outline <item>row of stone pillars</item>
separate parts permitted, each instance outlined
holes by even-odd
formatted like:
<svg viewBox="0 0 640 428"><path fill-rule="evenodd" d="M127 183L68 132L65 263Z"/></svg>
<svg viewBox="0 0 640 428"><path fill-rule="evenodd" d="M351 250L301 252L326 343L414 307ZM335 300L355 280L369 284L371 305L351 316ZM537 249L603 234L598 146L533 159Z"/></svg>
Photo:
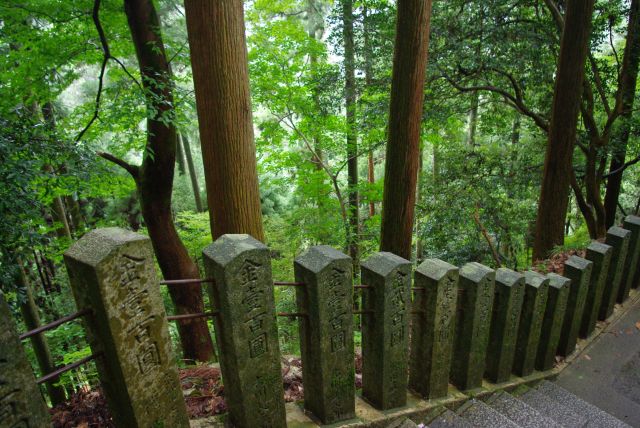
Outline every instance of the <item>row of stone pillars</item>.
<svg viewBox="0 0 640 428"><path fill-rule="evenodd" d="M474 262L459 268L437 259L425 260L412 275L410 262L389 253L377 253L362 264L363 300L362 321L363 398L379 409L386 410L406 405L407 388L430 400L447 396L450 383L462 391L481 387L484 378L494 383L552 368L557 354L565 356L574 351L578 337L592 334L597 320L610 317L615 303L627 299L630 287L638 285L638 261L640 254L640 217L627 216L623 228L611 227L604 243L592 242L584 259L573 255L566 262L563 276L489 268ZM187 427L189 423L168 334L167 323L148 237L113 228L89 232L64 255L78 308L90 308L92 312L85 322L92 353L103 356L96 361L100 379L117 427ZM215 330L230 422L236 426L286 426L278 337L269 248L247 235L225 235L204 250L205 269L215 283L210 289L215 315ZM328 246L311 247L294 261L301 347L306 410L326 425L355 417L352 262L349 257ZM44 408L5 305L0 303L0 426L46 426Z"/></svg>

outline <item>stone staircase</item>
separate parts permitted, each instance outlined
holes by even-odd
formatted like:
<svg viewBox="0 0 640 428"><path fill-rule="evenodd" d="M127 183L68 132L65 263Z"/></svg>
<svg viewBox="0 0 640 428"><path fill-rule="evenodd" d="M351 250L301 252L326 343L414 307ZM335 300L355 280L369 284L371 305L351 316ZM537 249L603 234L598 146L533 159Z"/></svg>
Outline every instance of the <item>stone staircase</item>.
<svg viewBox="0 0 640 428"><path fill-rule="evenodd" d="M407 419L388 426L390 428L414 428L418 426L433 428L464 428L468 427L515 428L626 428L630 426L595 406L585 401L568 391L549 381L543 381L534 387L520 386L511 392L499 391L485 398L468 400L455 411L446 409L438 415L422 421L418 424Z"/></svg>

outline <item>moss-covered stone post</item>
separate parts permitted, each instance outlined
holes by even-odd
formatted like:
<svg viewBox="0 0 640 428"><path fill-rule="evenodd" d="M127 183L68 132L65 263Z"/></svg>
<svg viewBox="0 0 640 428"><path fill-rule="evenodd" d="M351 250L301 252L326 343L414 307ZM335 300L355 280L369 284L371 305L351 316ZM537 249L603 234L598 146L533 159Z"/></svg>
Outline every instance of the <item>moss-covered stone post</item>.
<svg viewBox="0 0 640 428"><path fill-rule="evenodd" d="M46 428L50 427L51 423L48 411L42 396L37 386L33 371L17 334L10 310L1 292L0 293L0 427L23 427Z"/></svg>
<svg viewBox="0 0 640 428"><path fill-rule="evenodd" d="M230 420L233 425L241 427L259 426L286 427L283 388L270 256L270 249L247 234L228 234L221 237L203 250L203 258L207 276L214 278L214 285L210 288L211 300L219 312L215 320L215 330L217 342L220 348L220 362Z"/></svg>
<svg viewBox="0 0 640 428"><path fill-rule="evenodd" d="M361 281L372 288L366 290L363 299L363 309L366 313L362 322L362 396L378 409L385 410L405 406L407 396L407 365L409 334L409 320L411 305L411 262L389 252L380 252L373 255L361 264Z"/></svg>
<svg viewBox="0 0 640 428"><path fill-rule="evenodd" d="M190 427L170 340L165 312L156 274L151 243L148 237L118 228L106 228L91 231L74 244L64 255L72 289L78 308L91 308L94 314L85 319L88 340L94 354L103 353L103 357L96 360L99 376L115 425L125 427Z"/></svg>
<svg viewBox="0 0 640 428"><path fill-rule="evenodd" d="M348 256L328 246L316 246L309 249L296 258L294 268L296 281L307 285L297 288L297 301L298 311L307 314L300 322L301 353L303 366L304 407L324 424L330 424L355 417L355 374L352 307L353 308L352 262Z"/></svg>
<svg viewBox="0 0 640 428"><path fill-rule="evenodd" d="M486 354L489 336L495 285L495 271L481 264L473 262L465 264L460 270L459 291L457 300L456 327L453 357L450 380L457 387L463 391L480 387L485 370Z"/></svg>
<svg viewBox="0 0 640 428"><path fill-rule="evenodd" d="M603 290L602 301L598 316L598 320L604 320L612 315L622 280L625 263L628 252L631 235L630 231L617 226L612 226L607 232L605 243L613 247L609 271L607 277Z"/></svg>
<svg viewBox="0 0 640 428"><path fill-rule="evenodd" d="M628 298L630 289L636 286L637 274L639 268L640 252L640 217L629 215L624 220L623 227L631 232L631 234L627 256L624 267L622 279L618 290L617 303L623 303Z"/></svg>
<svg viewBox="0 0 640 428"><path fill-rule="evenodd" d="M546 276L549 278L549 292L541 332L539 344L537 352L535 368L541 371L552 369L555 363L555 359L569 294L571 280L555 273L551 273Z"/></svg>
<svg viewBox="0 0 640 428"><path fill-rule="evenodd" d="M454 339L455 314L456 310L459 269L455 266L437 259L428 259L419 265L415 272L414 284L416 288L413 307L415 312L412 317L411 329L411 348L409 378L409 388L424 397L430 399L445 397L448 392L449 378Z"/></svg>
<svg viewBox="0 0 640 428"><path fill-rule="evenodd" d="M487 351L485 374L490 381L497 383L508 381L512 371L518 329L524 294L525 280L524 276L510 269L500 268L496 270L495 289L489 343Z"/></svg>
<svg viewBox="0 0 640 428"><path fill-rule="evenodd" d="M588 247L586 253L586 259L593 262L593 266L585 303L585 307L580 327L579 336L586 339L594 330L602 301L603 290L608 276L613 249L611 246L601 243L597 241L593 241Z"/></svg>
<svg viewBox="0 0 640 428"><path fill-rule="evenodd" d="M571 280L567 305L566 309L557 352L560 355L565 357L572 353L575 349L582 317L584 310L585 301L593 266L592 262L577 256L571 256L565 263L563 276Z"/></svg>
<svg viewBox="0 0 640 428"><path fill-rule="evenodd" d="M549 279L545 276L533 271L527 271L525 274L525 289L523 305L516 344L516 348L513 371L517 376L529 376L534 370L536 357L549 290Z"/></svg>

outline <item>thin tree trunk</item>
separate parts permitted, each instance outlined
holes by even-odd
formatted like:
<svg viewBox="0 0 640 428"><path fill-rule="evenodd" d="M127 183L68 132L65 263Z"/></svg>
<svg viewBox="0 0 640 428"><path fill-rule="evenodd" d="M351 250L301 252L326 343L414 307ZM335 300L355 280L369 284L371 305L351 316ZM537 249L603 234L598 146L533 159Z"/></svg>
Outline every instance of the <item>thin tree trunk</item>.
<svg viewBox="0 0 640 428"><path fill-rule="evenodd" d="M32 330L41 326L41 323L37 306L33 297L31 287L23 266L20 266L20 274L17 279L19 285L25 292L25 301L19 305L20 309L25 325L28 330ZM31 342L41 373L44 375L51 373L56 369L48 343L43 333L31 337ZM55 379L46 383L47 392L53 406L63 403L66 399L65 390L61 387L54 384L60 379Z"/></svg>
<svg viewBox="0 0 640 428"><path fill-rule="evenodd" d="M375 165L374 161L373 150L368 153L368 183L372 188L375 184ZM369 217L375 216L375 204L372 199L369 203Z"/></svg>
<svg viewBox="0 0 640 428"><path fill-rule="evenodd" d="M54 216L54 220L60 223L60 227L56 231L57 236L62 238L66 238L72 241L72 236L71 231L67 217L65 206L62 197L56 196L53 201L52 205L52 209Z"/></svg>
<svg viewBox="0 0 640 428"><path fill-rule="evenodd" d="M407 259L411 259L412 234L414 219L416 186L419 156L420 134L424 95L424 83L427 60L432 0L398 0L398 6L389 121L389 134L386 154L385 173L381 234L381 250L390 252Z"/></svg>
<svg viewBox="0 0 640 428"><path fill-rule="evenodd" d="M247 233L259 240L264 240L252 119L243 6L243 0L212 1L186 0L185 7L199 124L212 233L214 240L225 233Z"/></svg>
<svg viewBox="0 0 640 428"><path fill-rule="evenodd" d="M590 34L594 0L567 0L565 22L561 44L554 95L551 124L550 124L536 224L536 230L533 255L534 260L546 258L554 246L564 244L564 227L571 182L573 148L575 143L578 117L581 101L584 77L584 69Z"/></svg>
<svg viewBox="0 0 640 428"><path fill-rule="evenodd" d="M174 123L161 120L173 116L173 85L160 31L160 23L152 0L125 0L125 9L135 48L144 87L148 94L147 99L150 111L147 121L147 153L152 152L153 156L145 155L140 168L128 168L135 178L140 196L142 214L150 236L159 265L165 280L199 278L198 268L190 257L175 228L171 208L171 199L176 153L177 135ZM203 318L178 322L178 327L184 358L189 360L208 361L215 357L211 336L206 322ZM178 314L203 312L204 308L200 284L169 286L169 292Z"/></svg>
<svg viewBox="0 0 640 428"><path fill-rule="evenodd" d="M373 61L372 57L373 55L370 38L370 32L373 31L368 13L368 9L365 4L363 7L363 23L364 29L363 33L364 43L365 71L365 85L368 91L373 88ZM375 183L375 172L374 151L372 148L368 154L368 183L372 188ZM375 214L375 204L372 199L369 203L369 217L373 217Z"/></svg>
<svg viewBox="0 0 640 428"><path fill-rule="evenodd" d="M183 177L186 173L185 157L183 149L184 138L182 134L177 134L176 155L176 161L178 168L178 174Z"/></svg>
<svg viewBox="0 0 640 428"><path fill-rule="evenodd" d="M189 140L185 134L183 134L181 139L184 147L184 154L185 152L191 182L193 190L197 212L202 212L204 211L198 182L197 173L193 159Z"/></svg>
<svg viewBox="0 0 640 428"><path fill-rule="evenodd" d="M476 135L478 118L479 102L479 91L474 91L471 95L471 108L469 114L469 129L467 139L467 145L473 148L476 144Z"/></svg>
<svg viewBox="0 0 640 428"><path fill-rule="evenodd" d="M359 245L359 205L358 182L358 149L356 119L356 95L355 62L353 0L342 0L343 14L343 39L345 54L344 62L345 66L345 102L347 129L347 152L349 212L349 224L348 243L349 253L354 265L354 274L358 271Z"/></svg>
<svg viewBox="0 0 640 428"><path fill-rule="evenodd" d="M625 164L626 150L630 134L633 110L640 58L640 0L632 0L621 75L620 80L620 88L622 96L622 118L620 126L612 139L612 157L609 169L610 173L618 170ZM606 229L615 224L616 213L622 182L623 172L608 176L604 205L606 222Z"/></svg>

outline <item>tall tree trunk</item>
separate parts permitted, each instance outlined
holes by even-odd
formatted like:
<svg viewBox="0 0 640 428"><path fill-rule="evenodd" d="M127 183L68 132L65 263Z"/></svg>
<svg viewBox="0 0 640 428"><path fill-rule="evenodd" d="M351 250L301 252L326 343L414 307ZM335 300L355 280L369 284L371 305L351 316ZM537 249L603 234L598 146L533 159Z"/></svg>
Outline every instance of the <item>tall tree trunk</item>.
<svg viewBox="0 0 640 428"><path fill-rule="evenodd" d="M585 59L587 55L594 3L594 0L567 0L565 22L561 44L554 95L551 124L550 124L536 224L536 230L533 254L534 260L546 258L555 245L562 245L564 241L564 227L571 182L573 148L575 143L577 123L583 88Z"/></svg>
<svg viewBox="0 0 640 428"><path fill-rule="evenodd" d="M186 173L185 156L184 157L183 147L184 139L183 134L178 133L177 137L176 152L176 161L178 168L178 174L183 177Z"/></svg>
<svg viewBox="0 0 640 428"><path fill-rule="evenodd" d="M343 38L345 54L345 101L347 128L347 151L349 198L349 225L348 242L349 254L354 264L354 274L358 271L359 245L359 205L358 182L358 149L356 119L356 95L355 62L353 0L343 0Z"/></svg>
<svg viewBox="0 0 640 428"><path fill-rule="evenodd" d="M229 233L247 233L259 240L264 240L251 109L243 4L242 0L209 1L185 0L185 8L201 140L208 202L213 238Z"/></svg>
<svg viewBox="0 0 640 428"><path fill-rule="evenodd" d="M140 196L142 214L150 236L159 265L165 280L199 278L199 271L176 232L171 209L171 201L176 152L177 135L175 125L162 119L173 118L173 85L160 31L160 23L152 0L125 0L125 9L139 65L143 85L147 94L148 109L146 153L153 153L153 156L145 155L140 168L128 168L135 178ZM190 360L207 361L215 357L210 333L204 318L178 322L178 327L184 358ZM178 314L203 312L204 308L200 284L169 286L169 292Z"/></svg>
<svg viewBox="0 0 640 428"><path fill-rule="evenodd" d="M20 273L17 279L19 285L25 292L25 301L19 305L20 309L25 325L28 330L32 330L41 326L41 322L28 278L23 266L19 266ZM42 333L31 337L31 342L41 373L44 375L51 373L56 369L46 337ZM63 403L66 399L65 391L62 387L54 385L59 379L55 379L46 383L47 392L53 406Z"/></svg>
<svg viewBox="0 0 640 428"><path fill-rule="evenodd" d="M59 226L56 232L57 236L61 238L66 238L71 241L72 237L71 231L67 217L65 206L62 197L56 196L53 201L52 205L52 209L54 216L54 220L60 223L60 228Z"/></svg>
<svg viewBox="0 0 640 428"><path fill-rule="evenodd" d="M621 169L625 162L626 150L630 134L633 109L640 57L640 0L632 0L621 75L620 80L620 89L622 96L622 120L619 128L612 138L613 148L609 172L612 173ZM610 227L614 224L621 187L623 174L621 170L617 174L610 175L607 182L605 199L604 204L605 208L606 228Z"/></svg>
<svg viewBox="0 0 640 428"><path fill-rule="evenodd" d="M364 43L365 81L366 90L372 90L373 86L373 55L370 37L370 31L373 30L371 26L370 18L368 14L368 9L366 5L363 5L363 25L364 29L363 33ZM368 154L368 183L372 188L375 183L375 172L374 149L371 149ZM375 204L372 199L369 202L369 217L373 217L375 214Z"/></svg>
<svg viewBox="0 0 640 428"><path fill-rule="evenodd" d="M473 91L471 95L471 108L469 114L469 127L467 139L467 145L473 148L476 144L476 135L478 119L479 101L480 96L479 91Z"/></svg>
<svg viewBox="0 0 640 428"><path fill-rule="evenodd" d="M200 190L198 182L197 173L193 159L191 150L190 143L186 134L182 134L181 138L183 145L189 171L190 178L193 190L197 212L202 212L204 211L201 198Z"/></svg>
<svg viewBox="0 0 640 428"><path fill-rule="evenodd" d="M432 0L398 0L398 6L391 92L388 141L386 155L381 234L381 250L390 252L407 259L411 259L412 232L413 228L422 113L424 97L424 84L427 59Z"/></svg>

